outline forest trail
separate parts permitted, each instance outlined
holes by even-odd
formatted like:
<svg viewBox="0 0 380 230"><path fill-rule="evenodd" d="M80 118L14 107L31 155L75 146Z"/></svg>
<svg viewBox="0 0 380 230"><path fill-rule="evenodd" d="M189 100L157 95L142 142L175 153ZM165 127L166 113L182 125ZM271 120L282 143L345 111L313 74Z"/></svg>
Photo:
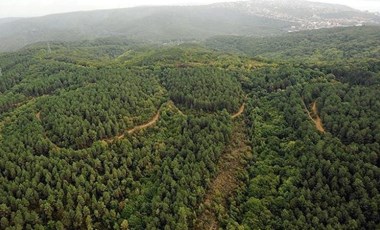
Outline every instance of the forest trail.
<svg viewBox="0 0 380 230"><path fill-rule="evenodd" d="M244 170L244 159L252 156L251 149L248 143L246 135L244 132L245 125L243 120L239 120L235 122L232 134L232 138L231 142L224 152L218 164L219 174L215 177L207 191L201 207L203 206L203 211L199 214L195 223L195 230L213 230L219 228L215 206L218 205L226 206L226 202L228 198L242 183L238 178L239 173Z"/></svg>
<svg viewBox="0 0 380 230"><path fill-rule="evenodd" d="M112 138L106 138L99 141L101 141L106 143L110 143L114 141L115 140L120 140L124 138L126 134L127 133L131 135L139 131L150 127L156 124L160 117L161 109L162 108L159 108L156 113L150 120L143 124L136 126L117 136ZM186 116L174 103L173 101L168 101L167 103L168 107L177 111L180 115L185 116ZM245 107L245 103L243 103L238 112L230 116L234 119L240 116L244 111ZM41 113L40 111L35 114L36 119L41 122ZM52 142L50 141L54 146L54 147L59 149L61 147L59 147ZM46 134L45 132L45 137L47 138Z"/></svg>
<svg viewBox="0 0 380 230"><path fill-rule="evenodd" d="M146 123L135 127L127 131L128 134L133 134L133 133L138 131L149 127L155 124L158 120L160 116L160 110L157 111L157 112L151 120Z"/></svg>
<svg viewBox="0 0 380 230"><path fill-rule="evenodd" d="M37 120L41 121L41 112L37 112L35 115L35 116L37 119Z"/></svg>
<svg viewBox="0 0 380 230"><path fill-rule="evenodd" d="M314 121L316 125L316 128L323 133L325 132L325 129L324 129L322 121L318 113L318 111L316 102L315 100L312 104L312 111L313 117L315 117Z"/></svg>
<svg viewBox="0 0 380 230"><path fill-rule="evenodd" d="M160 107L154 116L153 116L151 120L150 120L144 124L137 126L127 131L128 134L132 134L136 132L150 127L154 125L159 120L161 108ZM168 107L174 109L180 114L183 116L185 116L185 114L177 107L175 105L173 101L168 101L167 103ZM125 133L116 137L117 140L123 139L125 137Z"/></svg>
<svg viewBox="0 0 380 230"><path fill-rule="evenodd" d="M234 118L238 117L244 112L245 108L245 103L243 103L239 109L238 112L237 112L231 116L232 119L236 119Z"/></svg>
<svg viewBox="0 0 380 230"><path fill-rule="evenodd" d="M145 123L141 125L136 126L117 136L112 138L107 138L100 141L104 141L108 143L112 142L115 140L119 140L124 138L126 133L131 134L150 127L157 123L158 119L159 121L161 111L161 107L165 104L167 104L169 108L176 110L177 112L183 116L186 116L180 109L175 106L174 102L170 101L167 101L169 102L163 104L157 111L155 115L148 121Z"/></svg>
<svg viewBox="0 0 380 230"><path fill-rule="evenodd" d="M136 132L144 129L154 125L158 120L160 116L160 110L158 110L154 116L153 116L151 120L148 121L148 122L138 126L136 126L133 128L127 131L128 134L132 134ZM120 135L115 138L119 140L122 139L126 136L125 135L124 133Z"/></svg>
<svg viewBox="0 0 380 230"><path fill-rule="evenodd" d="M325 133L325 130L323 126L323 123L318 113L318 111L316 101L313 102L311 108L312 108L311 112L308 110L306 105L304 101L305 100L302 100L304 107L309 117L313 122L314 123L317 130L323 133Z"/></svg>

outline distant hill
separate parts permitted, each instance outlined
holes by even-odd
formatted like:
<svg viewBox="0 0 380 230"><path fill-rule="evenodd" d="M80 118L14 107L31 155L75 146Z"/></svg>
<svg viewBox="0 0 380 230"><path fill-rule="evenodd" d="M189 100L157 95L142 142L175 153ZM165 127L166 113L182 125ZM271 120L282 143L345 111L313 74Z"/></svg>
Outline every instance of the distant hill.
<svg viewBox="0 0 380 230"><path fill-rule="evenodd" d="M277 34L287 30L291 23L273 19L269 20L266 18L239 12L237 10L226 8L218 8L207 6L193 6L191 7L147 7L72 13L52 15L37 18L23 19L4 24L0 24L0 51L7 51L17 49L29 44L41 41L71 41L113 36L124 36L131 39L136 39L148 41L159 41L203 39L215 35L238 35L242 34L247 35L264 35Z"/></svg>
<svg viewBox="0 0 380 230"><path fill-rule="evenodd" d="M360 12L347 7L318 3L304 3L300 4L296 2L287 3L283 1L269 1L255 0L255 1L215 4L204 6L177 6L155 7L141 7L122 9L79 12L51 15L42 17L18 19L0 19L0 51L11 51L36 42L47 41L74 41L114 36L118 36L145 41L162 42L200 40L219 35L228 35L263 36L274 35L296 30L313 29L321 27L329 27L362 24L371 24L380 22L379 17L372 14Z"/></svg>
<svg viewBox="0 0 380 230"><path fill-rule="evenodd" d="M0 18L0 25L3 24L9 23L17 20L21 19L23 18L11 17L9 18Z"/></svg>
<svg viewBox="0 0 380 230"><path fill-rule="evenodd" d="M296 65L306 66L310 68L317 68L327 73L333 73L341 82L349 82L357 84L369 84L380 83L380 76L378 73L380 69L380 26L363 26L361 27L337 28L297 32L284 35L267 38L256 38L236 36L222 36L209 39L205 42L206 46L222 52L231 52L246 55L264 60L269 60L281 63L292 63Z"/></svg>
<svg viewBox="0 0 380 230"><path fill-rule="evenodd" d="M380 26L364 26L358 27L338 28L296 32L284 35L267 38L256 38L237 36L219 36L208 39L205 43L207 46L218 50L245 54L249 56L281 61L282 60L287 61L291 60L314 63L317 61L331 62L331 59L340 59L344 57L344 61L351 59L358 61L364 57L368 58L379 59L380 45ZM340 55L340 58L332 55Z"/></svg>

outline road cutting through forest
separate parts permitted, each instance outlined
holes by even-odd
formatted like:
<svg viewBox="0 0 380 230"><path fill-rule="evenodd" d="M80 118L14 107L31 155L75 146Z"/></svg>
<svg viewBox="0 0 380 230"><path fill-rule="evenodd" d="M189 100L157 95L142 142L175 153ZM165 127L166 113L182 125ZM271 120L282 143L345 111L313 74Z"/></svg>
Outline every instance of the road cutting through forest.
<svg viewBox="0 0 380 230"><path fill-rule="evenodd" d="M245 103L243 103L239 109L238 112L232 115L231 118L234 119L238 117L244 112L245 108Z"/></svg>
<svg viewBox="0 0 380 230"><path fill-rule="evenodd" d="M325 133L325 130L323 126L323 123L318 113L317 105L316 101L313 102L311 108L311 113L308 109L304 101L305 100L302 100L304 107L309 117L313 122L314 123L317 130L323 133Z"/></svg>
<svg viewBox="0 0 380 230"><path fill-rule="evenodd" d="M226 208L227 199L238 187L242 185L242 181L238 180L238 175L243 171L245 166L244 159L249 159L252 155L251 148L248 144L248 139L244 131L245 127L244 120L235 120L242 115L245 109L245 103L243 103L237 112L231 116L235 123L233 129L231 142L227 147L220 159L218 165L219 172L210 185L205 196L205 198L201 205L203 207L203 211L198 216L196 222L195 229L219 229L219 224L215 209L216 205L221 205ZM104 139L105 142L110 143L116 140L124 139L126 133L130 134L130 135L150 127L156 124L160 117L161 111L160 107L153 117L147 122L141 125L136 126L122 134L113 138ZM184 115L184 113L175 106L174 103L169 101L168 104L171 108L175 108L179 114ZM54 149L60 149L60 147L50 141L45 132L45 136L52 144ZM41 121L41 113L40 111L35 114L37 120Z"/></svg>
<svg viewBox="0 0 380 230"><path fill-rule="evenodd" d="M126 133L130 134L131 135L139 131L143 130L152 126L156 124L160 117L161 109L162 108L159 108L155 115L147 122L143 124L136 126L117 136L112 138L105 138L99 141L103 141L109 143L113 142L115 140L120 140L124 138ZM231 118L234 119L240 116L244 111L245 107L245 103L243 103L239 109L235 114L231 115ZM171 100L167 103L169 107L174 108L178 111L177 112L183 116L185 116L185 114L178 108L175 105ZM41 122L41 113L40 111L35 114L36 119ZM59 146L57 146L53 143L57 148ZM46 132L45 134L45 138L46 136Z"/></svg>
<svg viewBox="0 0 380 230"><path fill-rule="evenodd" d="M136 132L147 128L154 125L158 120L160 117L160 110L158 110L156 114L153 116L151 120L150 120L146 123L135 127L127 131L128 134L132 134ZM119 140L125 137L125 134L120 134L122 135L117 136L118 141Z"/></svg>
<svg viewBox="0 0 380 230"><path fill-rule="evenodd" d="M312 109L313 117L315 117L314 122L316 126L317 129L323 133L325 132L325 129L324 129L322 121L318 113L318 111L316 102L315 100L312 104Z"/></svg>
<svg viewBox="0 0 380 230"><path fill-rule="evenodd" d="M153 118L146 123L141 125L140 125L128 130L127 133L129 134L133 134L141 130L148 128L152 126L159 120L160 116L160 109L159 109L156 114L152 117ZM245 108L245 103L243 103L239 109L235 114L231 115L231 118L234 119L238 117L244 112ZM179 114L180 114L184 116L186 115L178 108L175 105L172 101L169 101L168 104L171 108L175 108ZM122 134L116 137L117 140L123 139L125 137L125 133Z"/></svg>

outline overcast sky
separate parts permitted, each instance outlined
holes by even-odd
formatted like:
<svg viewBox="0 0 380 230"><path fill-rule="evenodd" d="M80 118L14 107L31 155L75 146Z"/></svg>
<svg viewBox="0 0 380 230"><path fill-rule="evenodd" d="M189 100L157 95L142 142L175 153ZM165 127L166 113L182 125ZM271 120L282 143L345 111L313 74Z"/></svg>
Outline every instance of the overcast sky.
<svg viewBox="0 0 380 230"><path fill-rule="evenodd" d="M208 4L218 2L232 1L230 0L136 0L70 0L0 0L0 18L9 17L23 17L38 16L56 13L68 12L85 10L104 9L120 8L144 5L191 5ZM380 0L313 0L316 1L345 4L358 9L365 10L376 11L380 12Z"/></svg>

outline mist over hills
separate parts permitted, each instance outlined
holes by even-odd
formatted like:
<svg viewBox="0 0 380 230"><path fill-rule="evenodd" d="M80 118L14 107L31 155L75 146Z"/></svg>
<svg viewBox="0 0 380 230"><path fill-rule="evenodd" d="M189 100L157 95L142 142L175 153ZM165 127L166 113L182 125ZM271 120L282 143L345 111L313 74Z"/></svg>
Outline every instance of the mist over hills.
<svg viewBox="0 0 380 230"><path fill-rule="evenodd" d="M378 24L380 17L374 14L353 9L347 6L335 4L329 4L317 2L312 2L300 0L252 0L250 1L244 1L220 4L228 8L238 9L244 12L273 19L284 20L295 24L288 30L292 32L296 31L316 29L358 25L367 24Z"/></svg>
<svg viewBox="0 0 380 230"><path fill-rule="evenodd" d="M283 1L277 0L273 1L256 0L252 1L214 4L203 6L184 6L138 7L132 8L69 13L50 15L42 17L14 19L0 19L0 51L12 51L36 42L47 41L74 41L114 36L121 36L126 38L152 42L160 42L202 40L218 35L228 35L261 36L275 35L294 31L343 26L348 26L368 24L376 24L380 22L379 16L355 10L344 6L319 3L292 1Z"/></svg>

